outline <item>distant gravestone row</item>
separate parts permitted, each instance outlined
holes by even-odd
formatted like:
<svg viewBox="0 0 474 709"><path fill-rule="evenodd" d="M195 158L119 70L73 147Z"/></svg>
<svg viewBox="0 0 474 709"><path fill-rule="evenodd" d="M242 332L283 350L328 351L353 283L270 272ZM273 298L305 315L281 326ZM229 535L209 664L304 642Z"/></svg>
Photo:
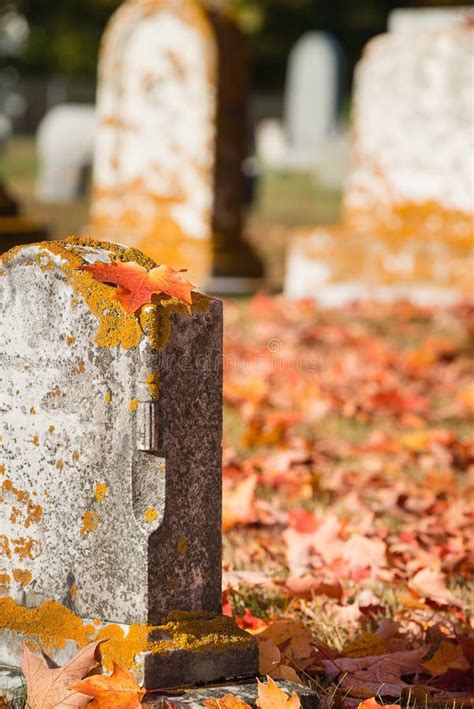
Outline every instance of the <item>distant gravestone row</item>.
<svg viewBox="0 0 474 709"><path fill-rule="evenodd" d="M425 304L454 302L462 294L472 297L473 233L473 141L474 105L472 99L474 68L472 60L473 23L449 19L447 26L416 30L416 42L407 28L375 38L368 45L356 72L353 114L351 167L344 197L344 219L341 225L308 230L296 236L290 248L285 291L292 297L316 297L320 302L334 305L366 296L388 299L406 297Z"/></svg>

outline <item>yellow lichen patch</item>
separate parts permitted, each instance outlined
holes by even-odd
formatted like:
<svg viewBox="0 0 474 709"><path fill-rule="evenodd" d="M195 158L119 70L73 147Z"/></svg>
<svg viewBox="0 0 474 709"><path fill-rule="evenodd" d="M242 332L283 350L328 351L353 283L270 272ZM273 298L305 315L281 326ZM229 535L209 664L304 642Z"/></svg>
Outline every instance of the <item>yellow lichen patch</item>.
<svg viewBox="0 0 474 709"><path fill-rule="evenodd" d="M9 540L7 536L5 535L0 535L0 556L4 556L8 558L11 558L11 552Z"/></svg>
<svg viewBox="0 0 474 709"><path fill-rule="evenodd" d="M109 625L98 630L95 640L107 640L101 647L101 656L104 667L108 670L112 668L114 662L124 668L128 668L133 667L136 655L148 649L149 644L148 640L151 629L148 625L133 625L128 628L128 632L125 632L119 625Z"/></svg>
<svg viewBox="0 0 474 709"><path fill-rule="evenodd" d="M11 580L9 574L5 573L0 573L0 593L4 592L8 592L10 590ZM1 627L1 614L0 616L0 629ZM3 599L0 599L0 604L2 600Z"/></svg>
<svg viewBox="0 0 474 709"><path fill-rule="evenodd" d="M147 523L150 523L155 521L158 517L158 513L152 506L148 507L144 513L144 517Z"/></svg>
<svg viewBox="0 0 474 709"><path fill-rule="evenodd" d="M79 460L80 456L80 455L79 451L75 450L72 455L73 461L76 462Z"/></svg>
<svg viewBox="0 0 474 709"><path fill-rule="evenodd" d="M151 399L158 399L159 397L160 383L160 379L159 375L156 371L155 373L149 373L146 379Z"/></svg>
<svg viewBox="0 0 474 709"><path fill-rule="evenodd" d="M139 403L137 399L132 399L129 403L129 407L130 411L135 412L137 411Z"/></svg>
<svg viewBox="0 0 474 709"><path fill-rule="evenodd" d="M47 601L38 608L27 608L17 604L12 599L4 598L0 600L0 629L6 629L26 635L36 639L46 650L62 649L70 639L82 646L86 644L92 639L83 624L82 620L71 611L62 605L54 601Z"/></svg>
<svg viewBox="0 0 474 709"><path fill-rule="evenodd" d="M23 586L27 586L31 582L32 578L32 574L29 570L15 569L13 571L13 578L15 582Z"/></svg>
<svg viewBox="0 0 474 709"><path fill-rule="evenodd" d="M186 553L188 549L188 545L186 540L184 537L180 537L177 544L177 549L178 553L182 555L186 554Z"/></svg>
<svg viewBox="0 0 474 709"><path fill-rule="evenodd" d="M225 616L220 616L212 618L179 613L171 615L168 621L156 628L155 635L161 635L167 639L155 641L150 645L153 653L169 652L178 649L193 652L204 652L212 649L218 652L227 648L230 642L234 647L250 648L254 643L253 637L238 628L232 619Z"/></svg>
<svg viewBox="0 0 474 709"><path fill-rule="evenodd" d="M53 434L55 431L55 427L56 426L53 425L49 426L48 431L49 434Z"/></svg>
<svg viewBox="0 0 474 709"><path fill-rule="evenodd" d="M32 438L31 441L35 446L39 446L40 442L39 436L35 434Z"/></svg>
<svg viewBox="0 0 474 709"><path fill-rule="evenodd" d="M101 503L104 501L108 491L108 486L104 483L97 483L95 487L94 494L95 497L98 502Z"/></svg>
<svg viewBox="0 0 474 709"><path fill-rule="evenodd" d="M97 529L99 522L99 517L97 513L89 511L85 511L83 518L83 525L80 533L82 537L87 533L91 533Z"/></svg>
<svg viewBox="0 0 474 709"><path fill-rule="evenodd" d="M42 553L41 542L31 537L18 537L11 540L13 546L13 550L19 560L29 559L33 560L39 557Z"/></svg>
<svg viewBox="0 0 474 709"><path fill-rule="evenodd" d="M5 467L5 465L1 464L0 465L0 474L4 474L6 470Z"/></svg>
<svg viewBox="0 0 474 709"><path fill-rule="evenodd" d="M30 413L31 415L35 415L37 412L34 406L33 405L30 409Z"/></svg>
<svg viewBox="0 0 474 709"><path fill-rule="evenodd" d="M69 592L69 596L72 601L75 601L77 597L77 591L78 593L77 584L74 584L70 587Z"/></svg>
<svg viewBox="0 0 474 709"><path fill-rule="evenodd" d="M112 399L112 395L110 391L108 390L107 390L104 395L104 400L107 405L108 405L111 403Z"/></svg>
<svg viewBox="0 0 474 709"><path fill-rule="evenodd" d="M60 459L56 461L56 466L58 469L59 470L63 470L64 468L64 461Z"/></svg>
<svg viewBox="0 0 474 709"><path fill-rule="evenodd" d="M74 344L76 340L75 336L69 336L66 338L66 342L68 346L72 346Z"/></svg>
<svg viewBox="0 0 474 709"><path fill-rule="evenodd" d="M75 373L77 374L81 374L85 372L85 365L83 361L81 360L75 369Z"/></svg>

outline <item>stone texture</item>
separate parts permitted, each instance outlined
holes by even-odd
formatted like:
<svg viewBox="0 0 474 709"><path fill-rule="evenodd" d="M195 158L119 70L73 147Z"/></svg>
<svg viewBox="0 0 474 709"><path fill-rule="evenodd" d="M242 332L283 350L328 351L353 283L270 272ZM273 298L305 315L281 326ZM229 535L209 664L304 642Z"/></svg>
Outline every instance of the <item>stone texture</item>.
<svg viewBox="0 0 474 709"><path fill-rule="evenodd" d="M415 43L410 32L401 30L375 38L368 44L356 72L352 132L352 161L344 198L344 217L341 225L313 229L302 235L298 233L290 250L285 291L292 297L311 297L337 304L362 296L390 299L405 297L427 304L451 302L462 297L473 298L474 292L470 270L474 264L473 200L473 137L474 105L471 98L473 80L472 45L474 31L472 23L458 23L432 29L419 29Z"/></svg>
<svg viewBox="0 0 474 709"><path fill-rule="evenodd" d="M230 694L238 697L253 707L256 705L257 691L257 683L253 681L228 684L188 690L171 694L167 698L189 709L200 709L204 706L203 702L208 699L219 699ZM299 696L302 709L317 709L319 702L316 692L306 687L287 681L275 680L279 687L289 696L294 692ZM164 709L166 698L164 697L158 700L152 700L143 704L148 709Z"/></svg>
<svg viewBox="0 0 474 709"><path fill-rule="evenodd" d="M139 317L124 314L113 297L114 287L95 282L89 274L79 270L81 264L111 259L136 260L150 267L153 263L136 250L84 240L73 239L23 247L6 254L0 262L0 470L1 474L0 583L0 626L3 630L0 662L15 664L27 628L36 628L29 635L51 649L64 648L60 663L92 637L120 637L123 662L140 653L142 668L151 651L153 626L171 622L175 611L192 613L191 620L200 623L197 638L186 625L182 628L189 650L199 652L203 638L212 637L221 609L221 503L222 303L194 293L191 315L181 306L165 300L143 308ZM242 665L244 675L256 669L251 638L244 649L251 651ZM221 640L231 648L245 645L237 630ZM232 666L220 665L208 679L232 676ZM173 638L152 648L169 656L176 644ZM103 652L113 652L112 639ZM173 620L177 638L180 620ZM152 669L146 679L154 685Z"/></svg>
<svg viewBox="0 0 474 709"><path fill-rule="evenodd" d="M97 104L98 124L94 162L94 194L91 212L91 233L101 238L137 246L157 261L178 268L189 268L196 283L202 285L211 269L211 229L213 202L214 152L216 102L216 49L211 27L202 8L195 0L128 0L114 14L104 34L99 62L98 100Z"/></svg>

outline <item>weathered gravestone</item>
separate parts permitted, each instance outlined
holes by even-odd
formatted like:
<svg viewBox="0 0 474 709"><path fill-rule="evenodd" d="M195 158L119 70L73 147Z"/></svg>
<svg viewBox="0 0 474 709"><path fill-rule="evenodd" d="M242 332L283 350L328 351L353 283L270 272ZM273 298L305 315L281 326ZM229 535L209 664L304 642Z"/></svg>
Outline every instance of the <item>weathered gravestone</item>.
<svg viewBox="0 0 474 709"><path fill-rule="evenodd" d="M329 34L322 32L307 32L299 39L289 55L285 90L283 122L280 126L281 136L278 141L275 121L262 124L259 129L259 157L268 167L282 169L313 170L318 163L318 152L336 129L340 95L341 53L337 41ZM266 132L271 133L267 138Z"/></svg>
<svg viewBox="0 0 474 709"><path fill-rule="evenodd" d="M388 18L388 31L397 33L402 32L417 32L421 30L442 28L451 25L457 24L472 17L474 8L466 6L453 7L398 8L390 12Z"/></svg>
<svg viewBox="0 0 474 709"><path fill-rule="evenodd" d="M474 68L472 58L473 24L460 23L443 29L420 30L414 39L410 32L391 33L376 38L369 43L356 72L353 127L352 164L345 192L344 223L338 227L313 229L295 239L288 264L286 290L291 297L312 296L333 302L369 295L384 299L407 297L426 304L455 301L462 295L472 297L473 233L473 141L474 103L472 99Z"/></svg>
<svg viewBox="0 0 474 709"><path fill-rule="evenodd" d="M72 237L64 241L27 246L8 252L0 261L0 663L18 666L23 642L32 638L61 663L91 639L109 639L101 648L106 665L112 661L135 670L147 688L166 687L256 674L255 641L221 614L221 439L222 315L220 302L194 293L191 313L171 299L159 300L128 316L114 298L115 287L97 282L79 267L88 263L113 260L137 261L148 268L154 264L137 250Z"/></svg>
<svg viewBox="0 0 474 709"><path fill-rule="evenodd" d="M98 103L98 123L94 161L94 195L91 212L92 224L89 231L100 237L138 247L157 261L178 268L190 268L191 280L201 285L207 280L211 267L211 249L216 101L216 49L212 31L204 12L195 0L130 0L122 5L111 19L104 35L99 60Z"/></svg>

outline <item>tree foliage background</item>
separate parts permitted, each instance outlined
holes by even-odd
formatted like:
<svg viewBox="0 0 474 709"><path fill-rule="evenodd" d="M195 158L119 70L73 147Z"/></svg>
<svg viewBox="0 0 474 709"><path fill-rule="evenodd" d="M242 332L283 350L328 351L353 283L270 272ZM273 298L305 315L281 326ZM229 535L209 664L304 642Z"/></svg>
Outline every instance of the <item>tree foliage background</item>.
<svg viewBox="0 0 474 709"><path fill-rule="evenodd" d="M263 89L279 89L283 83L288 52L298 37L310 28L332 32L343 45L347 61L348 77L365 43L373 35L385 30L387 14L392 8L401 6L446 5L460 4L455 0L220 0L222 4L228 3L236 13L242 27L249 36L253 48L255 85ZM108 19L119 4L121 0L17 0L18 8L28 19L32 31L27 51L20 61L21 68L29 74L61 74L94 77L96 72L98 47L101 35Z"/></svg>

